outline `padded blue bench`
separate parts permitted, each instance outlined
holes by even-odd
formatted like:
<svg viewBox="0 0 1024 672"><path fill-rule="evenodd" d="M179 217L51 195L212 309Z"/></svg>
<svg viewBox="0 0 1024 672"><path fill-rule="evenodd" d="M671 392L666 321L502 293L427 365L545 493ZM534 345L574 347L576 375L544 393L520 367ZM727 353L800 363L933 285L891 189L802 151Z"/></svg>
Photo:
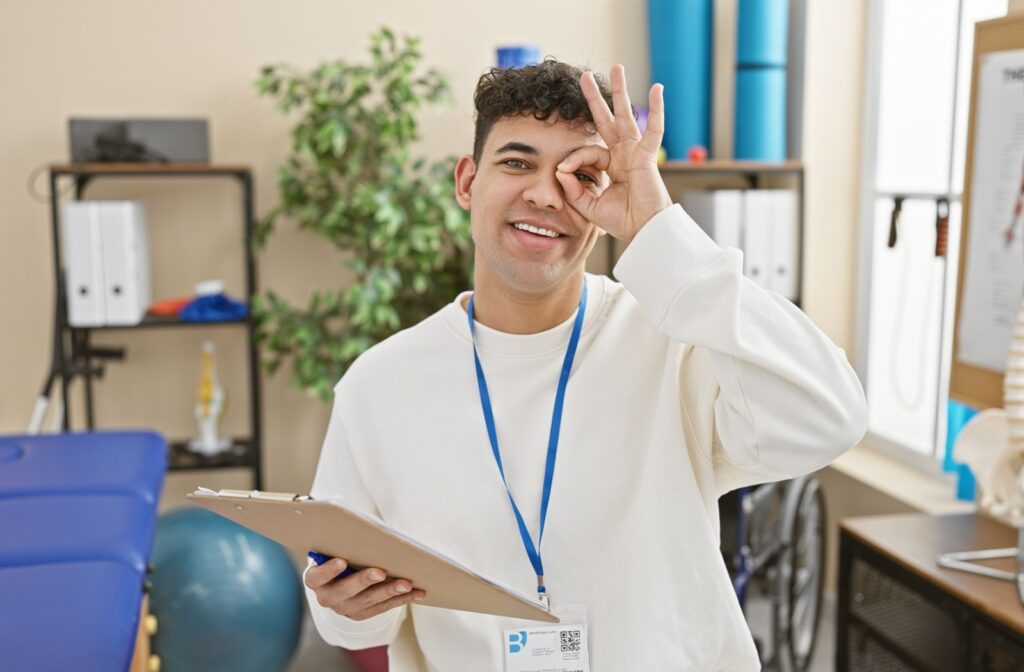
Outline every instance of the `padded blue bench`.
<svg viewBox="0 0 1024 672"><path fill-rule="evenodd" d="M124 563L106 561L30 565L0 568L0 593L3 597L3 607L0 612L0 658L4 669L34 671L81 670L85 671L128 670L136 638L142 594L140 574Z"/></svg>
<svg viewBox="0 0 1024 672"><path fill-rule="evenodd" d="M138 631L144 580L156 524L157 505L167 465L166 441L156 433L118 431L36 436L0 436L0 593L3 605L0 614L0 664L4 669L47 670L53 669L128 670Z"/></svg>
<svg viewBox="0 0 1024 672"><path fill-rule="evenodd" d="M133 495L156 506L167 465L166 441L158 434L150 432L104 431L99 432L29 436L0 436L0 498L53 494L116 494Z"/></svg>

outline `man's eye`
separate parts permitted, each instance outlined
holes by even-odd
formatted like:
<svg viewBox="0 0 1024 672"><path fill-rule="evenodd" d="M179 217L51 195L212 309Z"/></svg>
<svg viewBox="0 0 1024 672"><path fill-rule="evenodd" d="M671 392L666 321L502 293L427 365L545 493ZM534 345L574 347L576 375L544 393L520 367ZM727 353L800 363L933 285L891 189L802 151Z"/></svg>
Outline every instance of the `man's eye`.
<svg viewBox="0 0 1024 672"><path fill-rule="evenodd" d="M593 184L596 184L596 180L593 177L586 173L580 172L575 173L576 178L582 182Z"/></svg>
<svg viewBox="0 0 1024 672"><path fill-rule="evenodd" d="M516 169L523 169L527 168L527 164L519 159L509 159L502 162L505 165L511 168Z"/></svg>

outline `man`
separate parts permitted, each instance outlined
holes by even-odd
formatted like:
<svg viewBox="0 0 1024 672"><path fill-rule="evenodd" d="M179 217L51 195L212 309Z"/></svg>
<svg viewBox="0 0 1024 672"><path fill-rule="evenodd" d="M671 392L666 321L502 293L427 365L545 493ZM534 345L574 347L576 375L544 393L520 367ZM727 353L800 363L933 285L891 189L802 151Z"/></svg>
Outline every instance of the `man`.
<svg viewBox="0 0 1024 672"><path fill-rule="evenodd" d="M862 388L843 355L794 305L743 277L741 252L718 247L670 198L655 163L665 124L661 85L651 87L649 125L642 136L632 115L622 66L611 71L611 93L590 74L551 60L522 70L491 70L478 84L475 150L456 165L457 199L470 212L475 250L475 288L422 322L364 353L336 387L335 405L312 491L315 498L338 497L490 577L531 594L540 587L553 610L588 636L589 665L551 669L714 671L759 669L757 655L719 551L718 496L739 486L793 477L821 468L863 437L866 411ZM335 559L304 574L315 623L326 642L353 649L390 644L391 670L465 671L524 669L519 636L509 619L416 605L423 593L373 567L337 580L345 560ZM607 232L627 246L613 273L621 282L584 273L584 262L599 236Z"/></svg>

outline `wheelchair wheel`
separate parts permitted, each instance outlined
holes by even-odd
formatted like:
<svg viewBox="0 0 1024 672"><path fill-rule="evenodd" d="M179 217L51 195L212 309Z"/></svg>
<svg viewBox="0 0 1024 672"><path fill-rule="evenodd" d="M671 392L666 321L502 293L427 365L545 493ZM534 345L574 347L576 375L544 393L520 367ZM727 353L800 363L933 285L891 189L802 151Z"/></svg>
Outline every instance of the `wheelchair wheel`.
<svg viewBox="0 0 1024 672"><path fill-rule="evenodd" d="M816 644L822 609L826 550L824 497L817 480L812 477L803 482L792 523L790 543L781 555L783 586L786 603L781 615L786 619L782 629L781 654L785 661L782 669L804 672L808 669Z"/></svg>

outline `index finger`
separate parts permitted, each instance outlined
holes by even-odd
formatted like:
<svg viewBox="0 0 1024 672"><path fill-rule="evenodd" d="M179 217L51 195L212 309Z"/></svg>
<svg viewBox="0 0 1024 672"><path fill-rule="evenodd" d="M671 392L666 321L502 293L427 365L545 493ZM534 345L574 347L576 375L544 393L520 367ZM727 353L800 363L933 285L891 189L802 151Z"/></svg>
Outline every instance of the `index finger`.
<svg viewBox="0 0 1024 672"><path fill-rule="evenodd" d="M614 117L602 95L593 74L588 71L581 76L581 87L595 124L597 131L608 146L612 148L618 139L618 133L616 129Z"/></svg>
<svg viewBox="0 0 1024 672"><path fill-rule="evenodd" d="M321 564L313 564L304 572L304 583L310 588L314 590L330 582L346 573L348 569L348 562L341 558L333 558Z"/></svg>

